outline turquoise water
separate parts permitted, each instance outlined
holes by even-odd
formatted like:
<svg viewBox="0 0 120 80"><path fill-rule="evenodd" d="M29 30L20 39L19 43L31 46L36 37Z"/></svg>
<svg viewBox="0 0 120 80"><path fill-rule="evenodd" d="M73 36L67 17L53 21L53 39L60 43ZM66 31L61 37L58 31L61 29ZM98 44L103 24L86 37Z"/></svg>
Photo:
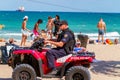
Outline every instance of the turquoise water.
<svg viewBox="0 0 120 80"><path fill-rule="evenodd" d="M39 18L43 20L43 22L40 26L39 25L40 29L45 29L45 27L47 23L47 18L48 16L52 16L54 18L56 14L59 15L61 20L67 20L69 24L70 29L71 29L76 33L82 32L83 33L90 33L97 34L97 30L98 31L96 26L100 18L103 18L104 22L105 21L107 29L107 32L116 32L120 33L120 13L93 13L85 12L87 13L75 12L30 12L24 11L26 12L10 11L0 11L0 24L4 24L5 26L6 27L1 30L0 31L0 37L7 39L11 37L15 38L16 39L21 39L21 26L23 19L23 18L26 14L29 18L28 22L27 23L27 28L31 30L33 29L35 23Z"/></svg>

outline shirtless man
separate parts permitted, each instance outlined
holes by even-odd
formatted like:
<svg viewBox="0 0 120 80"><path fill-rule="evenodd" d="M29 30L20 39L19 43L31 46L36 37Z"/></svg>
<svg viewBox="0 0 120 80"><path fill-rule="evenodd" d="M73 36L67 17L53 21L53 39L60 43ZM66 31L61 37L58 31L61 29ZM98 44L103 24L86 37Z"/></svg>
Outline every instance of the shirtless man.
<svg viewBox="0 0 120 80"><path fill-rule="evenodd" d="M52 39L53 27L54 25L52 17L49 16L48 18L48 22L46 26L48 35L50 36L50 39Z"/></svg>
<svg viewBox="0 0 120 80"><path fill-rule="evenodd" d="M97 25L98 31L98 42L100 42L100 35L102 39L102 43L104 43L104 33L106 33L106 25L102 18L101 18Z"/></svg>

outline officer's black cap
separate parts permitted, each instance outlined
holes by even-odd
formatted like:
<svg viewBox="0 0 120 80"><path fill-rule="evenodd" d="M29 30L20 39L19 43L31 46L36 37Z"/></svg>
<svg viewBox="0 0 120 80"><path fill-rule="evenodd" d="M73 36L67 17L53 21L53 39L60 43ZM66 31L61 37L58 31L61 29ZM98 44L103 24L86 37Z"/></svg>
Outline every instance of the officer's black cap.
<svg viewBox="0 0 120 80"><path fill-rule="evenodd" d="M63 20L64 21L60 21L59 26L66 25L68 25L67 21Z"/></svg>

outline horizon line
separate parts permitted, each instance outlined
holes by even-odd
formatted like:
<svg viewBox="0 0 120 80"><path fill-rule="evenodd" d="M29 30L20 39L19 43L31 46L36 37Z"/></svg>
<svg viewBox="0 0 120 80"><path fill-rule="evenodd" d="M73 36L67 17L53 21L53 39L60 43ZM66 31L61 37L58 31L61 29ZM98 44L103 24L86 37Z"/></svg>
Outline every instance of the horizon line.
<svg viewBox="0 0 120 80"><path fill-rule="evenodd" d="M67 12L70 13L68 12L73 13L75 12L76 13L120 13L120 12L102 12L92 11L94 12L90 11L41 11L35 10L37 11L27 10L23 11L13 10L0 10L1 11L9 11L16 12L14 11L19 12Z"/></svg>

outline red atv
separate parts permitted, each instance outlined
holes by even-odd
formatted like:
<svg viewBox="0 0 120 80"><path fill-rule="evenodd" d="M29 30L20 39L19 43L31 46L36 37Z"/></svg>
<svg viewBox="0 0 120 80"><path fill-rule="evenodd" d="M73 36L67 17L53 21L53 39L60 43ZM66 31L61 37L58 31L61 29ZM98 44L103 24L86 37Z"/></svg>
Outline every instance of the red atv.
<svg viewBox="0 0 120 80"><path fill-rule="evenodd" d="M95 56L94 57L94 53L92 56L88 55L84 55L70 54L61 58L57 59L56 58L55 64L57 69L56 74L50 74L51 70L51 69L48 68L48 65L46 57L46 53L48 49L49 48L43 48L44 44L44 40L43 39L39 39L41 40L35 42L29 49L28 47L22 48L21 47L19 48L11 49L11 57L9 59L8 64L14 69L12 75L13 80L35 80L38 78L36 77L47 78L63 78L61 77L65 76L65 80L90 80L90 74L87 68L91 65L90 64L93 60Z"/></svg>

